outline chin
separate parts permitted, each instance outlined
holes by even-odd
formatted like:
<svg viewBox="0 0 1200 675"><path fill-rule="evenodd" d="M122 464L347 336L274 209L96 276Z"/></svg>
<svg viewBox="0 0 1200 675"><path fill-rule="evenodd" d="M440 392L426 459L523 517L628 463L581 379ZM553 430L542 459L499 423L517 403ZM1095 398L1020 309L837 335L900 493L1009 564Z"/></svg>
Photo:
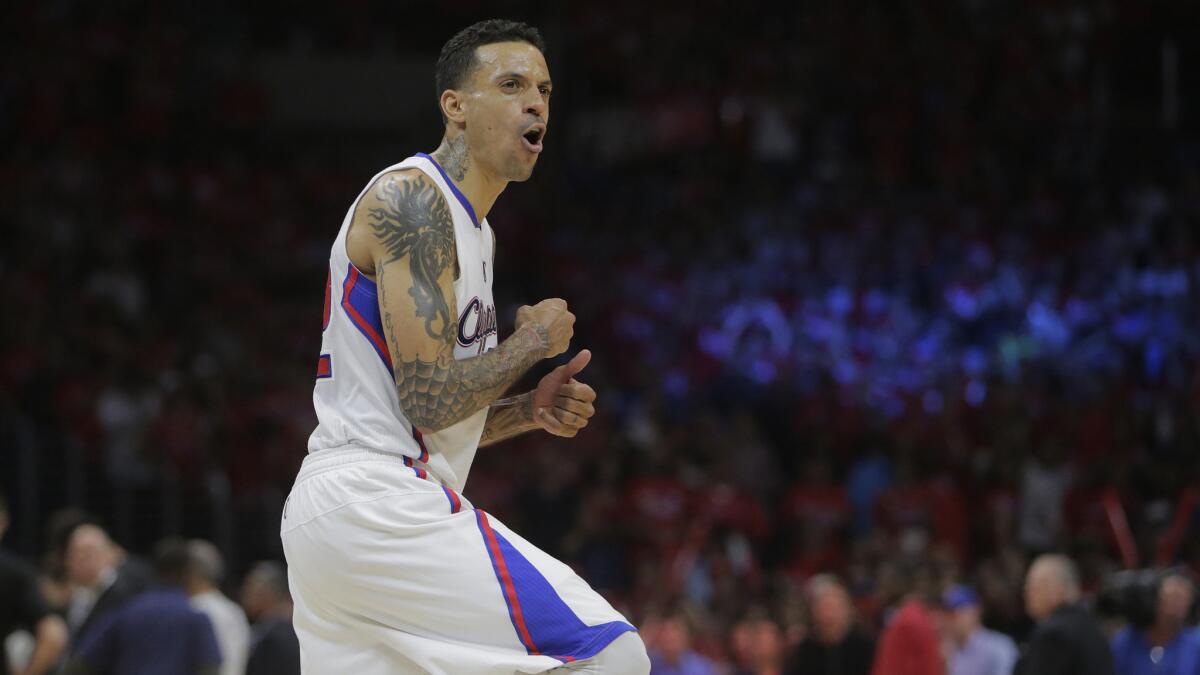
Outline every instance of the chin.
<svg viewBox="0 0 1200 675"><path fill-rule="evenodd" d="M530 165L526 167L515 167L513 171L510 172L508 180L511 182L524 182L530 179L533 173L534 165Z"/></svg>

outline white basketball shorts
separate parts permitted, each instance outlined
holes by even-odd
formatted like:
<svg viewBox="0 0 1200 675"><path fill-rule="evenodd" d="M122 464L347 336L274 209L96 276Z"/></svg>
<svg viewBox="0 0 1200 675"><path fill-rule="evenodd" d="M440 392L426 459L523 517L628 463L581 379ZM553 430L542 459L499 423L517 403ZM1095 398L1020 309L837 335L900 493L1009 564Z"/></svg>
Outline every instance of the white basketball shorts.
<svg viewBox="0 0 1200 675"><path fill-rule="evenodd" d="M623 633L636 629L570 569L436 481L421 466L398 456L351 447L311 453L304 461L284 509L281 532L295 608L294 623L300 641L302 672L311 675L372 675L377 673L502 674L541 672L592 657Z"/></svg>

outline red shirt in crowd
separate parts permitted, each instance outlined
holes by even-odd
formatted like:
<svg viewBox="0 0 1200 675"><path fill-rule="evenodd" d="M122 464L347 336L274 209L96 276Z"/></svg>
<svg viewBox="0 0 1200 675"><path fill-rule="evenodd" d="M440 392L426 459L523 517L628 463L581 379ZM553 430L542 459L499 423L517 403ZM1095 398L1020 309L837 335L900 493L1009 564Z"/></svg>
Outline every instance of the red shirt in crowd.
<svg viewBox="0 0 1200 675"><path fill-rule="evenodd" d="M935 620L931 611L919 600L909 599L898 609L885 628L881 636L871 675L941 675L945 672Z"/></svg>

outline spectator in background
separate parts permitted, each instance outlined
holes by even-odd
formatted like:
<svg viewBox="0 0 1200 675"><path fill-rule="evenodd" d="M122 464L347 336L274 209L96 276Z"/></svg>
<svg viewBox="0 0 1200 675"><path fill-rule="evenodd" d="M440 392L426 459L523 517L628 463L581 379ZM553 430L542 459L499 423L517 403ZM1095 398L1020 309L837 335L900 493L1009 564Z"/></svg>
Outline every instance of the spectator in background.
<svg viewBox="0 0 1200 675"><path fill-rule="evenodd" d="M901 561L889 567L895 588L892 593L894 608L880 638L871 675L944 675L944 666L935 617L929 603L932 571L911 561Z"/></svg>
<svg viewBox="0 0 1200 675"><path fill-rule="evenodd" d="M796 651L786 672L790 675L869 675L875 649L874 642L857 627L851 598L845 586L833 575L817 575L808 584L808 601L811 608L811 625L809 633Z"/></svg>
<svg viewBox="0 0 1200 675"><path fill-rule="evenodd" d="M777 623L764 614L753 614L738 622L733 628L731 636L735 660L734 675L781 675L783 668L784 643L782 633Z"/></svg>
<svg viewBox="0 0 1200 675"><path fill-rule="evenodd" d="M1097 621L1080 602L1080 589L1078 572L1073 562L1065 556L1056 554L1045 554L1035 559L1027 574L1024 592L1027 612L1038 624L1014 671L1018 675L1114 675L1112 654Z"/></svg>
<svg viewBox="0 0 1200 675"><path fill-rule="evenodd" d="M224 595L218 587L223 574L223 562L220 553L211 542L196 539L188 542L189 566L186 589L191 597L192 606L206 615L213 626L222 657L220 673L224 675L244 675L250 642L250 628L242 608Z"/></svg>
<svg viewBox="0 0 1200 675"><path fill-rule="evenodd" d="M1114 636L1112 648L1116 675L1192 675L1200 672L1200 629L1186 626L1194 600L1195 588L1190 579L1180 573L1171 573L1164 577L1160 585L1154 623L1144 629L1133 626L1125 626Z"/></svg>
<svg viewBox="0 0 1200 675"><path fill-rule="evenodd" d="M690 631L686 618L681 614L675 614L664 619L658 626L648 652L651 662L651 672L655 675L714 675L718 672L712 661L692 650L690 642Z"/></svg>
<svg viewBox="0 0 1200 675"><path fill-rule="evenodd" d="M947 675L1011 675L1019 652L1010 636L982 627L982 611L978 596L970 587L959 585L951 588L944 593L942 603L945 613L942 625L948 648Z"/></svg>
<svg viewBox="0 0 1200 675"><path fill-rule="evenodd" d="M67 628L62 619L51 613L38 587L35 572L19 559L0 549L0 666L7 672L7 665L3 659L5 638L17 630L24 630L32 633L34 642L32 651L22 666L13 671L15 675L41 675L50 671L57 663L65 647L67 639ZM9 523L7 504L0 493L0 540L2 540Z"/></svg>
<svg viewBox="0 0 1200 675"><path fill-rule="evenodd" d="M292 622L293 609L286 573L280 564L272 562L261 562L254 566L244 579L241 594L241 602L246 614L253 623L253 628L246 670L246 675L300 675L300 659L299 644Z"/></svg>
<svg viewBox="0 0 1200 675"><path fill-rule="evenodd" d="M160 541L155 550L155 568L163 587L139 594L122 607L100 618L94 629L84 636L68 671L71 675L218 675L222 658L211 623L205 615L192 607L184 589L189 571L190 561L187 543L179 538Z"/></svg>
<svg viewBox="0 0 1200 675"><path fill-rule="evenodd" d="M122 572L118 564L118 550L104 529L97 525L86 523L75 527L68 537L65 554L66 575L72 589L66 612L67 622L70 629L72 644L76 646L82 643L101 619L121 607L145 588L144 580Z"/></svg>
<svg viewBox="0 0 1200 675"><path fill-rule="evenodd" d="M85 510L74 507L65 507L52 512L46 519L46 531L47 549L42 559L41 570L45 575L41 580L43 589L53 609L63 616L67 615L73 597L78 589L78 584L72 580L67 563L67 557L73 535L82 525L93 525L105 530L96 516ZM140 557L129 554L110 538L108 543L121 584L134 590L143 590L154 584L153 566Z"/></svg>

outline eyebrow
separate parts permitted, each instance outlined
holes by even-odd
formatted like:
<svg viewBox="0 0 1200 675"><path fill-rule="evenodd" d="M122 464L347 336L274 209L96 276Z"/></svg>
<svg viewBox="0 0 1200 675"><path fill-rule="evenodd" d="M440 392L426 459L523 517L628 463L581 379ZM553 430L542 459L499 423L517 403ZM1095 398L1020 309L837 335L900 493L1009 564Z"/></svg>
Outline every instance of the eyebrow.
<svg viewBox="0 0 1200 675"><path fill-rule="evenodd" d="M498 76L496 81L502 81L506 79L514 78L529 81L528 77L520 73L514 72L508 72ZM539 85L545 85L553 87L553 83L549 78L538 83Z"/></svg>

